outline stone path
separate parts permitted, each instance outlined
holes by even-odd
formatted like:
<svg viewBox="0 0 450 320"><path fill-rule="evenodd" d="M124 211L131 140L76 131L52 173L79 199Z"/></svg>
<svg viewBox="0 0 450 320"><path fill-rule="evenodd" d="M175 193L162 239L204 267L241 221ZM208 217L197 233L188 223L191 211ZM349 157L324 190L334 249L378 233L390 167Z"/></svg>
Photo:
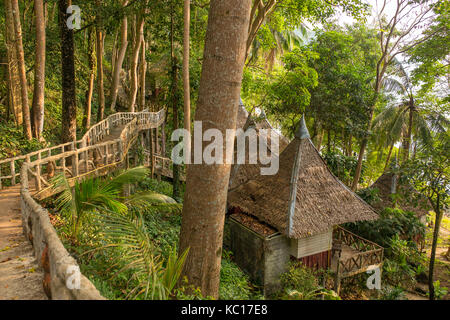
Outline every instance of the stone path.
<svg viewBox="0 0 450 320"><path fill-rule="evenodd" d="M0 300L43 300L47 299L42 286L43 272L34 256L33 248L28 240L23 234L19 200L20 186L16 186L5 189L0 192Z"/></svg>

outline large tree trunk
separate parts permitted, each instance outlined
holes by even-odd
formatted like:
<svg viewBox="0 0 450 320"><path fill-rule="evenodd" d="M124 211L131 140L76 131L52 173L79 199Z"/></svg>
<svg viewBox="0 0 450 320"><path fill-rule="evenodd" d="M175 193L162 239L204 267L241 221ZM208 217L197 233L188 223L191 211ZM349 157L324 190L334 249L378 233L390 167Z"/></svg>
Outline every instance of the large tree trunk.
<svg viewBox="0 0 450 320"><path fill-rule="evenodd" d="M189 72L190 44L190 0L184 0L184 24L183 47L183 77L184 99L184 129L190 131L190 76Z"/></svg>
<svg viewBox="0 0 450 320"><path fill-rule="evenodd" d="M76 140L76 99L75 76L74 51L74 37L73 30L68 28L66 23L70 15L66 13L68 7L72 4L72 0L59 0L59 20L61 35L61 47L62 69L62 142L71 142Z"/></svg>
<svg viewBox="0 0 450 320"><path fill-rule="evenodd" d="M136 22L134 41L132 57L131 62L131 88L129 106L129 112L135 112L135 107L138 90L138 76L137 67L138 65L140 48L141 48L144 35L144 14L140 14L138 18L135 20Z"/></svg>
<svg viewBox="0 0 450 320"><path fill-rule="evenodd" d="M34 128L33 136L41 141L44 121L44 104L45 82L45 64L46 40L45 29L44 6L43 0L34 0L35 12L36 43L35 52L35 68L34 91L32 108Z"/></svg>
<svg viewBox="0 0 450 320"><path fill-rule="evenodd" d="M111 91L111 111L115 111L117 100L118 93L120 82L120 75L125 57L127 49L128 43L128 19L125 15L122 20L122 24L120 34L120 44L121 46L117 58L115 62L113 80ZM123 4L124 8L128 4L128 0L124 0Z"/></svg>
<svg viewBox="0 0 450 320"><path fill-rule="evenodd" d="M251 0L211 0L210 5L210 11L208 21L198 102L195 119L202 122L202 133L211 128L218 129L225 138L226 129L235 129L246 47ZM216 164L208 165L203 163L188 165L186 190L184 201L180 239L180 251L190 248L183 273L192 285L200 288L203 295L217 298L218 294L224 223L227 193L231 164ZM224 159L228 156L224 145L223 150ZM232 146L234 142L234 137L228 137ZM193 151L197 141L193 142Z"/></svg>
<svg viewBox="0 0 450 320"><path fill-rule="evenodd" d="M22 38L22 31L20 17L20 13L19 9L18 0L11 0L11 6L13 15L15 35L15 41L17 56L18 69L21 88L22 113L23 115L23 129L25 137L29 140L31 140L32 136L30 114L29 104L28 97L28 85L26 75L26 70L24 54Z"/></svg>
<svg viewBox="0 0 450 320"><path fill-rule="evenodd" d="M429 275L428 279L429 283L428 282L429 288L429 300L435 300L434 279L434 269L436 253L437 246L440 228L441 223L443 214L442 213L439 206L440 198L439 193L436 200L436 204L434 209L436 214L435 226L434 228L432 245L429 266Z"/></svg>
<svg viewBox="0 0 450 320"><path fill-rule="evenodd" d="M105 106L104 83L103 61L104 45L104 39L102 17L100 12L97 17L96 42L97 66L97 85L98 103L97 122L103 120L104 116ZM102 5L102 0L97 0L97 7L99 11Z"/></svg>
<svg viewBox="0 0 450 320"><path fill-rule="evenodd" d="M8 71L8 103L9 109L13 114L17 126L22 125L23 121L23 118L21 102L20 80L17 61L16 38L14 24L14 19L10 0L5 0L5 37L8 66L7 65Z"/></svg>
<svg viewBox="0 0 450 320"><path fill-rule="evenodd" d="M96 64L96 59L94 41L94 32L92 28L88 32L88 55L89 73L89 77L88 88L86 92L86 100L85 104L83 122L83 126L86 130L90 128L91 124L92 104L92 100L94 89L95 74Z"/></svg>

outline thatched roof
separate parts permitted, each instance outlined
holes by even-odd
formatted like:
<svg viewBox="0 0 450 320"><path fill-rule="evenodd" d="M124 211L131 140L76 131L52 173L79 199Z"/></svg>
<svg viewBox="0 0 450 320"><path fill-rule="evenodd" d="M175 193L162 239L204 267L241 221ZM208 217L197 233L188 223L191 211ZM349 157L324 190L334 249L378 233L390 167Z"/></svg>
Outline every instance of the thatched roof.
<svg viewBox="0 0 450 320"><path fill-rule="evenodd" d="M419 217L426 215L429 211L433 210L431 205L427 199L416 191L413 187L404 183L401 184L395 180L398 180L393 173L388 171L382 174L369 188L377 188L379 192L378 193L380 200L372 204L377 210L381 210L387 207L394 207L395 205L391 196L394 193L398 193L400 196L397 201L397 205L401 210L413 212Z"/></svg>
<svg viewBox="0 0 450 320"><path fill-rule="evenodd" d="M272 131L278 135L278 152L273 153L277 155L280 153L286 148L289 143L289 140L272 127L272 126L265 116L264 111L259 120L255 120L247 111L241 100L239 105L236 128L244 129L244 132L250 129L255 129L258 135L261 129L267 130L267 143L265 147L267 148L267 155L271 156L274 149L272 145L271 135ZM230 188L233 188L260 174L260 169L262 165L260 163L256 164L248 164L248 151L246 157L246 164L233 164L232 167L230 177ZM235 144L234 159L236 159L236 146Z"/></svg>
<svg viewBox="0 0 450 320"><path fill-rule="evenodd" d="M333 226L348 222L377 219L378 216L374 210L333 175L311 141L305 122L303 117L295 138L279 156L279 170L276 175L268 176L254 174L246 181L236 186L236 182L229 190L228 197L228 207L238 207L244 212L250 214L274 227L279 231L291 238L302 238L329 230Z"/></svg>

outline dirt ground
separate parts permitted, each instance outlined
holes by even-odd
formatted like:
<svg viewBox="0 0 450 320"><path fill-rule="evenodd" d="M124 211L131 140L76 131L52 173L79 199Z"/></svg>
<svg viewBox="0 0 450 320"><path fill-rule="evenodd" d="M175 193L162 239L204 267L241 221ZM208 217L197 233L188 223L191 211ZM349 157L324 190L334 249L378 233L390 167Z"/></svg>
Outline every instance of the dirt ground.
<svg viewBox="0 0 450 320"><path fill-rule="evenodd" d="M438 245L436 252L436 258L434 276L434 281L439 280L441 287L445 287L448 289L448 293L441 299L446 300L450 300L450 261L444 256L447 252L450 241L450 231L441 225L439 237L442 241ZM421 295L414 292L407 292L406 297L410 300L426 300L429 298L425 295ZM431 240L428 240L426 246L426 253L429 259L430 258L431 252ZM423 283L418 283L417 287L424 291L428 292L428 285ZM432 232L432 228L430 228L429 232Z"/></svg>
<svg viewBox="0 0 450 320"><path fill-rule="evenodd" d="M0 300L43 300L47 299L42 288L43 271L39 266L34 256L33 249L29 241L23 235L19 201L19 186L15 186L1 191L0 194Z"/></svg>

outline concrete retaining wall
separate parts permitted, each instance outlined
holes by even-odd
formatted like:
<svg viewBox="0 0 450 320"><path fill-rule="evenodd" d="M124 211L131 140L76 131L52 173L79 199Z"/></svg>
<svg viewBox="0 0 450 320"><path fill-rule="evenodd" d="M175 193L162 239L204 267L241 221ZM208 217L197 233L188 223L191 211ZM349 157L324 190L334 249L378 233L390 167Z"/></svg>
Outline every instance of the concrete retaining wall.
<svg viewBox="0 0 450 320"><path fill-rule="evenodd" d="M32 198L28 189L27 166L25 163L22 167L21 178L21 206L23 226L25 235L31 242L33 246L35 255L40 265L45 269L45 276L43 280L43 287L49 297L54 300L106 300L88 279L80 273L76 272L79 268L78 264L65 248L58 236L56 231L50 221L47 210L43 208Z"/></svg>

